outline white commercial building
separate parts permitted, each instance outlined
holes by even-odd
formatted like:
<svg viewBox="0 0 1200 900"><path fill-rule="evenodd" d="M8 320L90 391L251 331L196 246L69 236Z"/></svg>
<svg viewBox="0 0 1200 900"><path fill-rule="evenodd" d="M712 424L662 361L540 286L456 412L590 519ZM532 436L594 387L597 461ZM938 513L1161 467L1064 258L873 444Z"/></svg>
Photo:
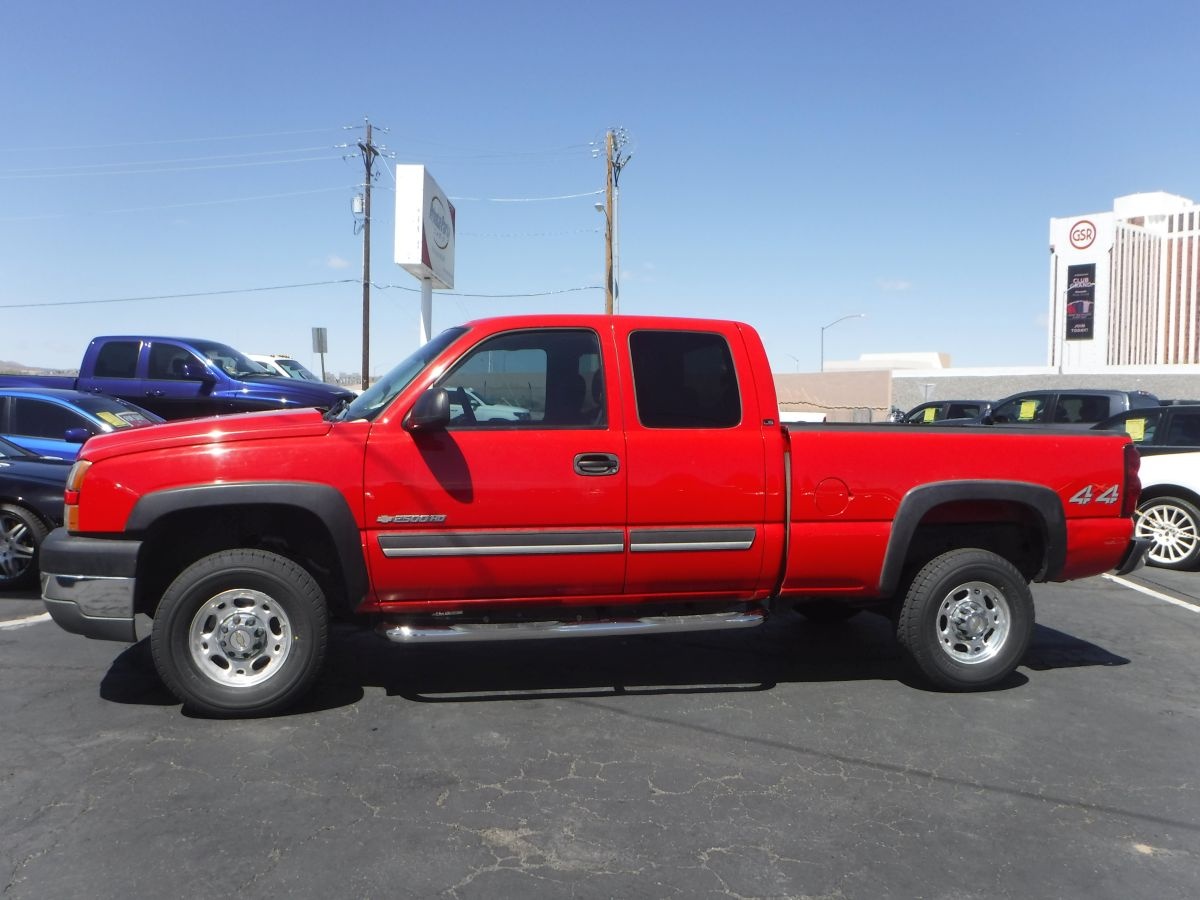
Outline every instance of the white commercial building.
<svg viewBox="0 0 1200 900"><path fill-rule="evenodd" d="M1189 199L1160 191L1115 198L1113 211L1050 219L1050 310L1048 336L1048 364L1061 372L1101 371L1114 366L1171 366L1200 364L1200 205Z"/></svg>

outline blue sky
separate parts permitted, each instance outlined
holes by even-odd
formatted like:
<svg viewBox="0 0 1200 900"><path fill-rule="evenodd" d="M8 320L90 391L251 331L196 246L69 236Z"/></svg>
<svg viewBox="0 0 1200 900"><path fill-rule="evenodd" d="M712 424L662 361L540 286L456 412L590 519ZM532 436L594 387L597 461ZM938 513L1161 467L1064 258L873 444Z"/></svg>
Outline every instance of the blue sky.
<svg viewBox="0 0 1200 900"><path fill-rule="evenodd" d="M0 359L45 366L75 366L90 336L105 333L179 334L224 340L247 352L289 352L315 367L310 328L328 327L330 371L357 371L361 360L361 242L350 211L362 162L340 158L366 116L398 163L425 163L457 206L456 290L434 294L434 331L470 318L510 313L603 311L603 218L593 207L604 184L603 162L589 151L611 125L628 130L632 157L621 179L621 312L741 318L762 331L776 372L818 370L821 325L861 312L824 333L827 360L884 352L944 351L957 366L1045 363L1049 218L1107 210L1115 196L1158 189L1200 200L1195 60L1200 41L1200 4L893 2L798 3L608 2L167 3L112 0L104 3L4 4L0 16ZM418 282L392 263L393 191L383 170L375 181L372 262L372 294L371 365L377 375L414 348L418 335Z"/></svg>

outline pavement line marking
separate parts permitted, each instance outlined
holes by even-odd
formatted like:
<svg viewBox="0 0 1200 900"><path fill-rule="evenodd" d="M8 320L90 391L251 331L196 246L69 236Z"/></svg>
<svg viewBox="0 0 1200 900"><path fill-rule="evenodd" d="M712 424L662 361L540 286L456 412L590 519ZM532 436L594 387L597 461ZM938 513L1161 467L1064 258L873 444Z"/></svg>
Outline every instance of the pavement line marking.
<svg viewBox="0 0 1200 900"><path fill-rule="evenodd" d="M1101 576L1111 581L1160 600L1185 608L1200 614L1200 605L1193 604L1127 580L1121 577L1107 574Z"/></svg>
<svg viewBox="0 0 1200 900"><path fill-rule="evenodd" d="M40 614L10 621L0 622L0 630L10 630L25 627L47 621L51 618L48 612Z"/></svg>

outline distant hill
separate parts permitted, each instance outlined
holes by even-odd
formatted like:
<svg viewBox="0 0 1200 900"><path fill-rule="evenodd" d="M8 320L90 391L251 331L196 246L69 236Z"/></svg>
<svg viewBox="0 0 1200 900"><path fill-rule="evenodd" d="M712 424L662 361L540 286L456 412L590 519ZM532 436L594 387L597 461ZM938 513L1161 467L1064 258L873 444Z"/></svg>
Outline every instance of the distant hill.
<svg viewBox="0 0 1200 900"><path fill-rule="evenodd" d="M78 375L78 369L48 369L30 366L10 361L0 360L0 374L21 375Z"/></svg>

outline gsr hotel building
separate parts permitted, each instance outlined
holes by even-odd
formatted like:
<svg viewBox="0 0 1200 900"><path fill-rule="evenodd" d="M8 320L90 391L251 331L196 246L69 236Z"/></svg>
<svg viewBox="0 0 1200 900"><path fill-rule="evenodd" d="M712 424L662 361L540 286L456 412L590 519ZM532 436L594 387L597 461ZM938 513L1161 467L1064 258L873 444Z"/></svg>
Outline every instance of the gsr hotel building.
<svg viewBox="0 0 1200 900"><path fill-rule="evenodd" d="M878 421L892 405L906 410L928 399L997 399L1021 391L1045 388L1099 388L1148 390L1163 399L1200 399L1200 204L1163 191L1116 197L1112 210L1050 219L1049 308L1045 367L955 368L940 353L868 355L853 361L830 361L823 375L800 376L775 375L783 410L825 411L831 420Z"/></svg>
<svg viewBox="0 0 1200 900"><path fill-rule="evenodd" d="M1101 371L1114 366L1169 366L1200 363L1200 206L1186 198L1157 191L1116 198L1113 211L1050 219L1050 310L1048 336L1048 365L1065 373L1073 371Z"/></svg>

